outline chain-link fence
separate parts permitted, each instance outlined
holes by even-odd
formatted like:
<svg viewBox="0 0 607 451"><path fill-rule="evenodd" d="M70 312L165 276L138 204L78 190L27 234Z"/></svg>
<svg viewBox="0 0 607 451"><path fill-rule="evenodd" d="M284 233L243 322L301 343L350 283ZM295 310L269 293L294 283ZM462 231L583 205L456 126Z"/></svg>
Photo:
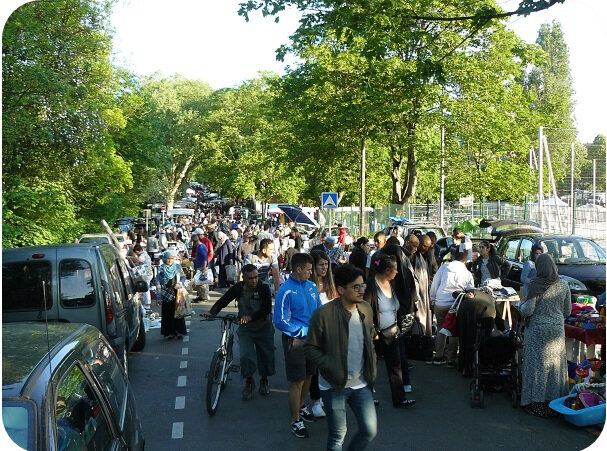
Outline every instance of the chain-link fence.
<svg viewBox="0 0 607 451"><path fill-rule="evenodd" d="M556 234L569 234L573 233L593 239L605 249L607 242L607 209L599 205L589 204L578 205L573 209L565 203L559 203L553 199L545 199L542 206L543 218L541 217L538 202L530 201L518 204L496 201L474 203L467 208L456 202L445 203L443 226L447 232L464 221L475 218L531 220L541 224L545 233ZM390 217L404 217L414 222L421 222L439 224L440 218L439 203L429 203L428 204L392 205L377 208L373 211L366 211L364 221L366 234L370 235L390 225ZM342 224L350 229L351 233L356 236L360 235L359 224L360 213L358 207L347 207L333 213L333 224Z"/></svg>

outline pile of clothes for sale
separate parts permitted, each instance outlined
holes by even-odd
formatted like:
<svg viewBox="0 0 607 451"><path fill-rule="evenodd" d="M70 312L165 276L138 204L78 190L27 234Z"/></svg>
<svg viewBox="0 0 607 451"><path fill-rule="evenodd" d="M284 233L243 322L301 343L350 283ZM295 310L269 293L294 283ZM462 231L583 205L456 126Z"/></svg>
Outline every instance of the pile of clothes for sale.
<svg viewBox="0 0 607 451"><path fill-rule="evenodd" d="M598 313L593 305L589 304L576 302L572 304L572 310L570 316L564 320L566 324L568 324L586 329L605 329L605 316Z"/></svg>

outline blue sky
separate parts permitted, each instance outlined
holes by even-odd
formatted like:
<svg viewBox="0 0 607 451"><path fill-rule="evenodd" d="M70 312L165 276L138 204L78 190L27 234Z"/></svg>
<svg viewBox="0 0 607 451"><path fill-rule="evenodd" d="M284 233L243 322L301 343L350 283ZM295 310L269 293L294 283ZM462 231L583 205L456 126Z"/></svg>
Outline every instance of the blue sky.
<svg viewBox="0 0 607 451"><path fill-rule="evenodd" d="M269 70L280 74L284 73L284 64L276 61L275 50L282 44L288 44L290 36L297 27L299 18L296 11L283 14L279 23L274 23L273 18L264 18L254 13L249 24L237 14L239 0L119 0L111 20L115 31L114 42L114 60L139 75L149 75L156 72L169 76L176 73L208 82L215 89L234 86L257 76L258 71ZM564 4L555 5L546 11L512 19L510 26L519 36L529 42L535 42L540 24L557 19L562 25L570 52L570 61L575 93L575 116L581 142L590 142L598 133L607 134L607 116L604 109L607 104L607 90L604 83L607 64L604 46L607 41L607 0L566 0ZM4 0L1 12L3 21L15 5L22 4L23 0ZM520 0L498 0L506 10L515 9Z"/></svg>

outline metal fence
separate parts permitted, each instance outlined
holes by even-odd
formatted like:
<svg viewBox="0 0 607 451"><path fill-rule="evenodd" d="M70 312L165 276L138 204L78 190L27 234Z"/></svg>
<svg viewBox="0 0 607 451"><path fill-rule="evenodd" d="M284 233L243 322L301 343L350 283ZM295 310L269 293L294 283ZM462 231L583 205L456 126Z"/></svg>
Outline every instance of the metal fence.
<svg viewBox="0 0 607 451"><path fill-rule="evenodd" d="M554 200L549 199L543 203L541 216L537 202L526 202L518 204L497 201L474 203L468 207L463 207L457 202L446 203L444 210L444 222L443 226L447 231L467 220L474 218L509 219L522 219L535 221L541 224L546 233L578 234L593 239L605 249L607 242L607 209L599 205L587 204L578 206L574 209L566 205L557 205ZM405 217L414 222L426 222L438 224L440 220L439 203L429 203L427 204L391 205L377 208L372 212L365 212L364 223L366 228L365 233L370 235L382 229L391 223L389 217ZM360 213L357 207L352 207L351 211L342 211L333 213L333 221L335 225L340 223L349 228L352 234L356 236L360 235L359 224Z"/></svg>

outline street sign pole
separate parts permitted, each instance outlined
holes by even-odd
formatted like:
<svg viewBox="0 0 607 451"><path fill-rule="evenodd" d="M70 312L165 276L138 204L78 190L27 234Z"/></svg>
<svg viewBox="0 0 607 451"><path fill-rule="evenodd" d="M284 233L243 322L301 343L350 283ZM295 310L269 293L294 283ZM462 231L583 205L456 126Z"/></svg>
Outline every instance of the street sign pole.
<svg viewBox="0 0 607 451"><path fill-rule="evenodd" d="M331 231L333 219L333 215L331 214L331 210L338 207L338 201L339 197L337 192L322 192L321 195L321 206L326 212L328 209L328 236L331 236Z"/></svg>

